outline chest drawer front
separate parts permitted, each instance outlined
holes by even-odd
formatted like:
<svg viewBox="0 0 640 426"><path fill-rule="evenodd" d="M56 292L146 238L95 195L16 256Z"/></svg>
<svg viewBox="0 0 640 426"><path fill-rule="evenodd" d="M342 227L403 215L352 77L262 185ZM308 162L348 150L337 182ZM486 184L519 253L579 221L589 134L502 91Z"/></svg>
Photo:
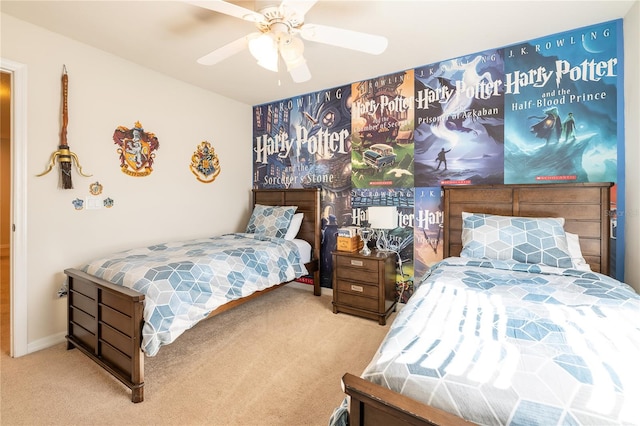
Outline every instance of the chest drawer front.
<svg viewBox="0 0 640 426"><path fill-rule="evenodd" d="M378 271L369 271L350 268L342 268L337 270L337 278L340 279L355 280L368 283L376 284L378 281Z"/></svg>
<svg viewBox="0 0 640 426"><path fill-rule="evenodd" d="M372 272L376 274L377 277L378 265L378 261L376 260L359 257L341 256L337 256L337 267L339 272L342 269L355 269L361 272Z"/></svg>
<svg viewBox="0 0 640 426"><path fill-rule="evenodd" d="M337 284L337 290L342 293L351 294L351 295L369 297L373 298L377 298L379 290L376 285L369 285L358 282L346 281L338 279Z"/></svg>
<svg viewBox="0 0 640 426"><path fill-rule="evenodd" d="M375 312L378 308L379 303L378 299L363 297L359 295L355 295L354 293L346 293L338 292L337 300L339 304L347 305L353 307Z"/></svg>

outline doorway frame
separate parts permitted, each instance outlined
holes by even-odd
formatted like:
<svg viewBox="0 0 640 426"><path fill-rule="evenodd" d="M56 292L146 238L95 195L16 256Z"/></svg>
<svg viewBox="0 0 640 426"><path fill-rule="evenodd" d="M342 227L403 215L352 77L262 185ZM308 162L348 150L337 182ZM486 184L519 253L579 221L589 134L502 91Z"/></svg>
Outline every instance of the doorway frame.
<svg viewBox="0 0 640 426"><path fill-rule="evenodd" d="M0 58L0 69L11 74L11 134L10 138L11 150L11 219L12 229L10 241L10 286L11 298L10 302L11 332L10 357L19 357L28 354L28 300L27 259L27 128L27 65Z"/></svg>

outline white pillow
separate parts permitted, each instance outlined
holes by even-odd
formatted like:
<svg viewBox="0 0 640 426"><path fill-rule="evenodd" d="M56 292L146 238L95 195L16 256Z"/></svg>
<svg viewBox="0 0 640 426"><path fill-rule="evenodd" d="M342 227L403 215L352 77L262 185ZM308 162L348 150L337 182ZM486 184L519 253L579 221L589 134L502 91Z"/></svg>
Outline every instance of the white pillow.
<svg viewBox="0 0 640 426"><path fill-rule="evenodd" d="M284 238L296 210L298 206L271 206L256 204L254 208L245 232L254 234L270 238Z"/></svg>
<svg viewBox="0 0 640 426"><path fill-rule="evenodd" d="M294 240L297 235L301 226L303 218L303 213L295 213L292 218L286 233L284 237L285 240Z"/></svg>
<svg viewBox="0 0 640 426"><path fill-rule="evenodd" d="M463 247L459 257L492 259L501 260L513 260L520 263L543 264L559 268L570 268L574 267L569 251L564 229L564 218L548 218L516 217L477 213L462 212L463 228L461 236Z"/></svg>
<svg viewBox="0 0 640 426"><path fill-rule="evenodd" d="M568 249L574 268L583 271L591 271L589 264L585 260L582 254L579 242L579 236L573 233L565 232L566 237L568 246Z"/></svg>

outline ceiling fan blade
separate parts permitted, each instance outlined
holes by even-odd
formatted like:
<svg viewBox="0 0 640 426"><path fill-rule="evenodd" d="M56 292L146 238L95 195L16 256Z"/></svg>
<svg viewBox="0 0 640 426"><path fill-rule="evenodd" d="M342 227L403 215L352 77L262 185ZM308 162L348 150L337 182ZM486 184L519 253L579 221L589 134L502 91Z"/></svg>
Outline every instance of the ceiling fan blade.
<svg viewBox="0 0 640 426"><path fill-rule="evenodd" d="M299 83L307 81L312 77L303 54L304 50L304 44L302 40L295 36L288 36L290 37L280 39L278 48L280 55L284 61L291 76L294 82Z"/></svg>
<svg viewBox="0 0 640 426"><path fill-rule="evenodd" d="M248 37L244 36L223 46L204 56L198 59L197 62L203 65L213 65L218 63L238 53L244 49L248 46Z"/></svg>
<svg viewBox="0 0 640 426"><path fill-rule="evenodd" d="M307 81L311 79L311 74L305 59L303 59L293 67L288 67L288 70L294 82L299 83Z"/></svg>
<svg viewBox="0 0 640 426"><path fill-rule="evenodd" d="M359 51L372 54L381 54L387 47L388 41L385 37L349 30L317 24L304 24L300 30L301 37L307 40Z"/></svg>
<svg viewBox="0 0 640 426"><path fill-rule="evenodd" d="M316 4L318 0L283 0L281 5L285 10L289 10L294 12L299 18L303 19L306 13Z"/></svg>
<svg viewBox="0 0 640 426"><path fill-rule="evenodd" d="M221 0L196 1L188 0L182 0L186 3L221 13L241 19L253 22L261 22L265 20L264 15L231 3Z"/></svg>

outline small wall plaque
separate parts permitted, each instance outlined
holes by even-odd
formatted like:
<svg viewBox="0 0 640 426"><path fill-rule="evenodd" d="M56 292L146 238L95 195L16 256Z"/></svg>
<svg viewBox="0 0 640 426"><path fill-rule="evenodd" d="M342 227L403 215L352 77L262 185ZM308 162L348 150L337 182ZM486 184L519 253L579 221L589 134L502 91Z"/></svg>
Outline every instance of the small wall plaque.
<svg viewBox="0 0 640 426"><path fill-rule="evenodd" d="M210 183L214 181L221 171L218 158L214 149L208 141L202 141L192 156L192 160L190 166L191 171L196 177L199 182Z"/></svg>

